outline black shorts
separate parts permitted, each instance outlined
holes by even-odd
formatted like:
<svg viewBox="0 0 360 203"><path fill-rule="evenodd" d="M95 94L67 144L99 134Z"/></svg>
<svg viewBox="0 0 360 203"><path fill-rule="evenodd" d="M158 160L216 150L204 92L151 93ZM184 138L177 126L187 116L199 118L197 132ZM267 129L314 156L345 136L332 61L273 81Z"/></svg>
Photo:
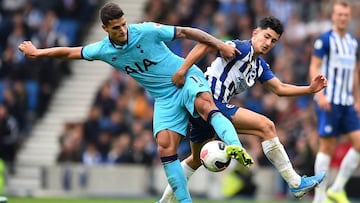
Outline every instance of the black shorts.
<svg viewBox="0 0 360 203"><path fill-rule="evenodd" d="M191 142L196 143L201 143L209 139L213 138L217 138L216 132L209 122L205 121L200 117L198 118L194 118L190 117L191 126L190 131L190 138ZM221 113L225 116L231 121L232 121L232 117L240 107L234 105L223 103L216 101L215 102L216 106L218 107Z"/></svg>

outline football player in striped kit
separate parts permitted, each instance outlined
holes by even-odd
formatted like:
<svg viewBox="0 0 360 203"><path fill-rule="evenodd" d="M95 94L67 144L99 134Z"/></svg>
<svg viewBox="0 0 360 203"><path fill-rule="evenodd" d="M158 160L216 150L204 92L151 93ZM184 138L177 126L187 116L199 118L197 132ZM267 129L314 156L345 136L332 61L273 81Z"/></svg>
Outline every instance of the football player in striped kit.
<svg viewBox="0 0 360 203"><path fill-rule="evenodd" d="M314 203L324 203L334 201L338 203L349 203L344 187L351 175L358 166L360 158L360 134L359 105L360 100L358 87L359 83L358 75L359 71L357 66L359 53L357 40L347 30L351 17L351 5L346 1L343 0L334 2L332 13L332 17L333 25L332 29L322 34L315 40L313 53L310 66L310 77L313 77L320 72L326 76L328 80L328 86L322 91L318 92L315 96L315 105L318 121L319 147L314 166L315 173L322 171L328 171L331 159L336 147L337 138L341 135L348 135L351 142L352 146L346 154L341 163L339 171L334 182L327 191L327 179L315 189Z"/></svg>
<svg viewBox="0 0 360 203"><path fill-rule="evenodd" d="M257 80L271 91L280 96L296 96L310 94L318 92L326 86L327 82L326 78L321 75L314 76L309 86L299 86L283 83L274 75L269 66L260 56L267 53L273 48L283 32L283 27L281 23L277 18L271 17L265 17L260 22L258 27L253 31L251 40L242 41L238 40L234 40L226 42L237 48L242 53L237 55L235 59L231 60L227 60L223 58L218 54L216 58L208 68L205 74L212 91L215 103L219 109L233 124L239 134L245 134L259 136L262 140L261 145L264 153L268 159L275 167L288 184L291 191L296 198L300 198L315 187L326 177L324 172L309 177L301 176L295 171L283 146L279 141L274 123L269 119L262 115L244 108L229 104L230 99L235 95L245 91L253 86ZM199 156L199 152L203 144L213 139L215 133L210 125L201 119L191 119L192 125L190 135L192 154L181 163L187 177L189 178L201 164ZM182 86L185 81L184 76L190 66L210 52L216 53L218 51L204 44L197 44L186 58L183 65L173 77L173 82L178 86ZM159 203L164 203L173 202L172 192L168 185Z"/></svg>

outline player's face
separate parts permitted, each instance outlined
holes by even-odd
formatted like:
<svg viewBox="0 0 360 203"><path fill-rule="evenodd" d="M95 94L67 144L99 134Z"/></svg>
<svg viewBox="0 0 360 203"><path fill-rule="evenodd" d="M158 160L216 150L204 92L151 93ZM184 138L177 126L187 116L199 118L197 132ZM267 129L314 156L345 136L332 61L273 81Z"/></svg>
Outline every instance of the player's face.
<svg viewBox="0 0 360 203"><path fill-rule="evenodd" d="M273 30L269 28L265 29L262 29L258 28L253 31L252 42L255 54L265 54L269 52L275 45L278 40L279 40L280 36L279 34L278 34Z"/></svg>
<svg viewBox="0 0 360 203"><path fill-rule="evenodd" d="M342 31L346 30L351 18L351 9L350 7L346 7L342 5L338 4L336 4L333 9L332 19L334 23L335 29Z"/></svg>
<svg viewBox="0 0 360 203"><path fill-rule="evenodd" d="M103 29L107 32L111 40L115 42L117 44L121 45L127 42L127 25L126 20L124 16L121 17L121 18L110 20L108 24L106 25L102 25Z"/></svg>

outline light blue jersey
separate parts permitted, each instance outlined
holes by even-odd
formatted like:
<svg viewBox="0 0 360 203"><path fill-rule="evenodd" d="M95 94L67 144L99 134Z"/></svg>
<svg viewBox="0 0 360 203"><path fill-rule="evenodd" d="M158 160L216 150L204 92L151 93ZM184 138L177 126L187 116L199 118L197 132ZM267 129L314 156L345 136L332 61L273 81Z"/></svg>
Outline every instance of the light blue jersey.
<svg viewBox="0 0 360 203"><path fill-rule="evenodd" d="M111 65L115 68L126 73L132 77L146 89L155 100L154 109L154 136L161 130L168 129L184 135L186 134L189 113L197 118L198 114L194 109L194 100L199 92L211 91L200 69L194 66L189 70L186 76L186 82L183 88L177 88L173 83L171 79L172 75L176 72L183 62L184 59L172 53L164 42L175 39L176 27L147 22L148 23L132 24L128 26L128 40L126 44L122 46L114 44L107 36L101 41L85 46L82 50L82 55L85 60L101 60Z"/></svg>

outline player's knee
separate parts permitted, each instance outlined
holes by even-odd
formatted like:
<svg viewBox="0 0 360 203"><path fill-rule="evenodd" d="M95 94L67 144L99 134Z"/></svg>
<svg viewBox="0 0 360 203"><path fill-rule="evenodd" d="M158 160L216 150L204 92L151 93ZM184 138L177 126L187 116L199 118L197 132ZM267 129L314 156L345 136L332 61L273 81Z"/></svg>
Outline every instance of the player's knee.
<svg viewBox="0 0 360 203"><path fill-rule="evenodd" d="M268 117L262 116L261 119L260 123L259 121L259 126L261 133L261 135L263 139L267 139L272 138L277 136L276 134L276 130L274 122L267 118Z"/></svg>
<svg viewBox="0 0 360 203"><path fill-rule="evenodd" d="M195 100L195 107L197 111L204 120L206 120L209 112L212 110L217 109L216 105L215 104L211 95L207 92L202 92L201 94L200 92Z"/></svg>
<svg viewBox="0 0 360 203"><path fill-rule="evenodd" d="M359 154L360 152L360 142L355 142L357 141L353 142L352 141L352 146Z"/></svg>
<svg viewBox="0 0 360 203"><path fill-rule="evenodd" d="M177 152L176 147L171 146L169 145L165 145L162 143L158 143L157 150L160 157L165 156L167 156L177 154Z"/></svg>
<svg viewBox="0 0 360 203"><path fill-rule="evenodd" d="M333 156L333 155L335 151L336 145L330 144L325 142L325 143L323 142L322 144L320 141L319 148L319 152L321 152L326 154L330 156L330 157Z"/></svg>
<svg viewBox="0 0 360 203"><path fill-rule="evenodd" d="M159 133L157 136L156 141L157 145L157 149L160 156L166 156L173 155L177 153L177 147L176 142L173 142L172 139L169 138L169 136L165 136Z"/></svg>

